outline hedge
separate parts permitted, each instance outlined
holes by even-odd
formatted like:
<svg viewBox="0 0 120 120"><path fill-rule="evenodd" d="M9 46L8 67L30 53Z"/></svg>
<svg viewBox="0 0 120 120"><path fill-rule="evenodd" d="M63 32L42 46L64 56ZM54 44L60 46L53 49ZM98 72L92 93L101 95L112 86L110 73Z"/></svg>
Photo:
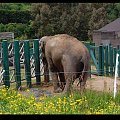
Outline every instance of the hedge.
<svg viewBox="0 0 120 120"><path fill-rule="evenodd" d="M28 23L28 21L32 19L31 12L32 11L20 11L6 10L0 10L0 23L6 24L11 23L25 23L23 24Z"/></svg>

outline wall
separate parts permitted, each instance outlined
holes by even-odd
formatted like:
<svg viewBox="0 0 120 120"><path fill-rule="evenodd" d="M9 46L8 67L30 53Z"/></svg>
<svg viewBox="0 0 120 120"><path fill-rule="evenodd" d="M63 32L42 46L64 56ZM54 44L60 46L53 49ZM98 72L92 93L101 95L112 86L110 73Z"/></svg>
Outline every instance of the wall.
<svg viewBox="0 0 120 120"><path fill-rule="evenodd" d="M98 32L94 31L93 34L93 42L97 45L99 45L101 42L101 32Z"/></svg>
<svg viewBox="0 0 120 120"><path fill-rule="evenodd" d="M120 45L120 32L108 31L107 32L105 31L106 32L94 31L93 36L93 41L96 45L100 45L101 43L104 44L110 44L114 47L118 47L116 46Z"/></svg>

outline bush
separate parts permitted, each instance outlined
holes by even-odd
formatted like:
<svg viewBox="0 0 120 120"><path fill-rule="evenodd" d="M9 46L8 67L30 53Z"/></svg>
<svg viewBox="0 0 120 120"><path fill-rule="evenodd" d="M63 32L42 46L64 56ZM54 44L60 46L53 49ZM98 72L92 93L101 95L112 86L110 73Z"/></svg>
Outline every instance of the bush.
<svg viewBox="0 0 120 120"><path fill-rule="evenodd" d="M17 23L13 23L5 24L5 25L1 23L0 26L0 32L13 32L14 34L14 38L19 39L31 39L35 38L34 34L34 30L32 29L31 25L27 24Z"/></svg>
<svg viewBox="0 0 120 120"><path fill-rule="evenodd" d="M8 10L0 10L0 23L6 24L11 23L25 23L23 24L28 23L28 21L32 19L31 12L29 11L22 11Z"/></svg>

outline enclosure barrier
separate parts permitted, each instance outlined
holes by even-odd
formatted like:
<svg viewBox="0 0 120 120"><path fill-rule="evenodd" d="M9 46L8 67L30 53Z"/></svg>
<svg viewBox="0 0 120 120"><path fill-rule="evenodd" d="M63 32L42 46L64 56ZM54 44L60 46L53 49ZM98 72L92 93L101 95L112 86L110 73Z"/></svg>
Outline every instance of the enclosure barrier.
<svg viewBox="0 0 120 120"><path fill-rule="evenodd" d="M3 55L3 62L2 60L3 64L3 68L5 71L3 75L3 81L6 86L10 87L9 76L9 66L8 53L8 45L7 40L5 40L2 42L2 46L3 52L2 51Z"/></svg>
<svg viewBox="0 0 120 120"><path fill-rule="evenodd" d="M21 77L20 64L20 57L19 50L20 50L19 46L19 42L20 41L16 40L14 42L14 60L15 74L16 86L17 90L21 85Z"/></svg>
<svg viewBox="0 0 120 120"><path fill-rule="evenodd" d="M16 82L16 87L18 90L21 86L21 84L22 80L26 80L27 86L28 87L32 87L32 79L34 76L36 80L36 84L41 84L41 76L45 75L44 74L43 66L41 56L41 51L39 43L40 43L39 39L35 39L33 40L23 40L25 41L14 40L14 42L9 42L6 40L4 40L1 42L2 46L0 49L1 53L1 57L0 59L3 61L0 63L1 67L0 68L1 68L0 72L2 73L0 77L0 81L4 82L2 84L3 86L3 84L9 88L10 87L10 83L15 82ZM113 76L115 72L116 59L116 55L118 52L119 56L118 61L120 61L120 51L119 47L114 48L110 45L102 45L96 46L95 43L84 43L87 47L90 53L91 59L91 74L102 75ZM118 75L120 78L120 64L118 64ZM11 63L10 63L12 60L12 66ZM3 72L4 69L4 74ZM88 72L90 71L85 71ZM1 82L0 84L1 86Z"/></svg>
<svg viewBox="0 0 120 120"><path fill-rule="evenodd" d="M36 80L36 84L40 84L41 81L40 76L40 59L41 59L39 55L40 54L39 51L40 53L39 48L39 42L40 41L36 40L34 42L34 47L33 51L34 49L33 53L34 52L35 66L35 72Z"/></svg>
<svg viewBox="0 0 120 120"><path fill-rule="evenodd" d="M30 49L30 45L29 40L26 40L22 42L22 46L20 48L20 41L16 40L15 39L13 43L9 43L10 44L12 44L13 50L13 54L11 51L9 55L9 51L8 49L9 47L7 40L3 40L2 43L2 48L1 48L2 53L2 57L1 70L2 68L5 72L3 74L3 84L9 88L12 81L10 80L10 76L12 76L14 77L16 83L16 87L18 90L21 86L21 80L22 82L21 75L21 65L20 60L21 56L22 58L24 62L23 61L23 65L25 68L25 76L24 80L25 78L27 82L27 87L31 87L31 63L33 67L34 65L34 70L32 70L36 73L34 73L36 78L36 84L40 84L41 80L40 75L40 56L39 41L40 40L37 39L33 40L32 46ZM13 66L9 66L9 57L12 56ZM14 72L12 75L10 75L10 70ZM32 48L32 55L30 52ZM34 61L34 63L31 62ZM13 69L10 69L11 68Z"/></svg>
<svg viewBox="0 0 120 120"><path fill-rule="evenodd" d="M110 45L102 45L102 44L98 46L95 45L95 43L85 43L85 44L89 50L91 58L92 63L91 66L95 66L95 68L96 69L92 70L91 71L92 74L103 75L110 76L114 76L115 72L116 58L116 56L117 52L120 56L120 50L118 46L116 47L112 47L112 45L108 44ZM120 78L120 63L118 66L118 75ZM119 56L118 61L120 61L120 57Z"/></svg>

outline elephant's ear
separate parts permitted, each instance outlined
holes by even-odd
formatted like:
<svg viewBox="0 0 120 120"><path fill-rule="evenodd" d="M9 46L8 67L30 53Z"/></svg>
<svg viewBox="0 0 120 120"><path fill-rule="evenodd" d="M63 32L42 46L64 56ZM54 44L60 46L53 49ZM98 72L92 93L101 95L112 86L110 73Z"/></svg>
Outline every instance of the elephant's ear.
<svg viewBox="0 0 120 120"><path fill-rule="evenodd" d="M44 53L45 55L45 48L46 42L45 41L41 41L41 46L40 44L41 47L42 55L45 56Z"/></svg>
<svg viewBox="0 0 120 120"><path fill-rule="evenodd" d="M45 48L45 47L47 40L48 36L45 36L40 39L41 43L41 45L40 45L42 50L46 49Z"/></svg>
<svg viewBox="0 0 120 120"><path fill-rule="evenodd" d="M45 43L46 45L45 41L41 41L41 45L40 43L41 47L41 49L44 49L45 47Z"/></svg>

